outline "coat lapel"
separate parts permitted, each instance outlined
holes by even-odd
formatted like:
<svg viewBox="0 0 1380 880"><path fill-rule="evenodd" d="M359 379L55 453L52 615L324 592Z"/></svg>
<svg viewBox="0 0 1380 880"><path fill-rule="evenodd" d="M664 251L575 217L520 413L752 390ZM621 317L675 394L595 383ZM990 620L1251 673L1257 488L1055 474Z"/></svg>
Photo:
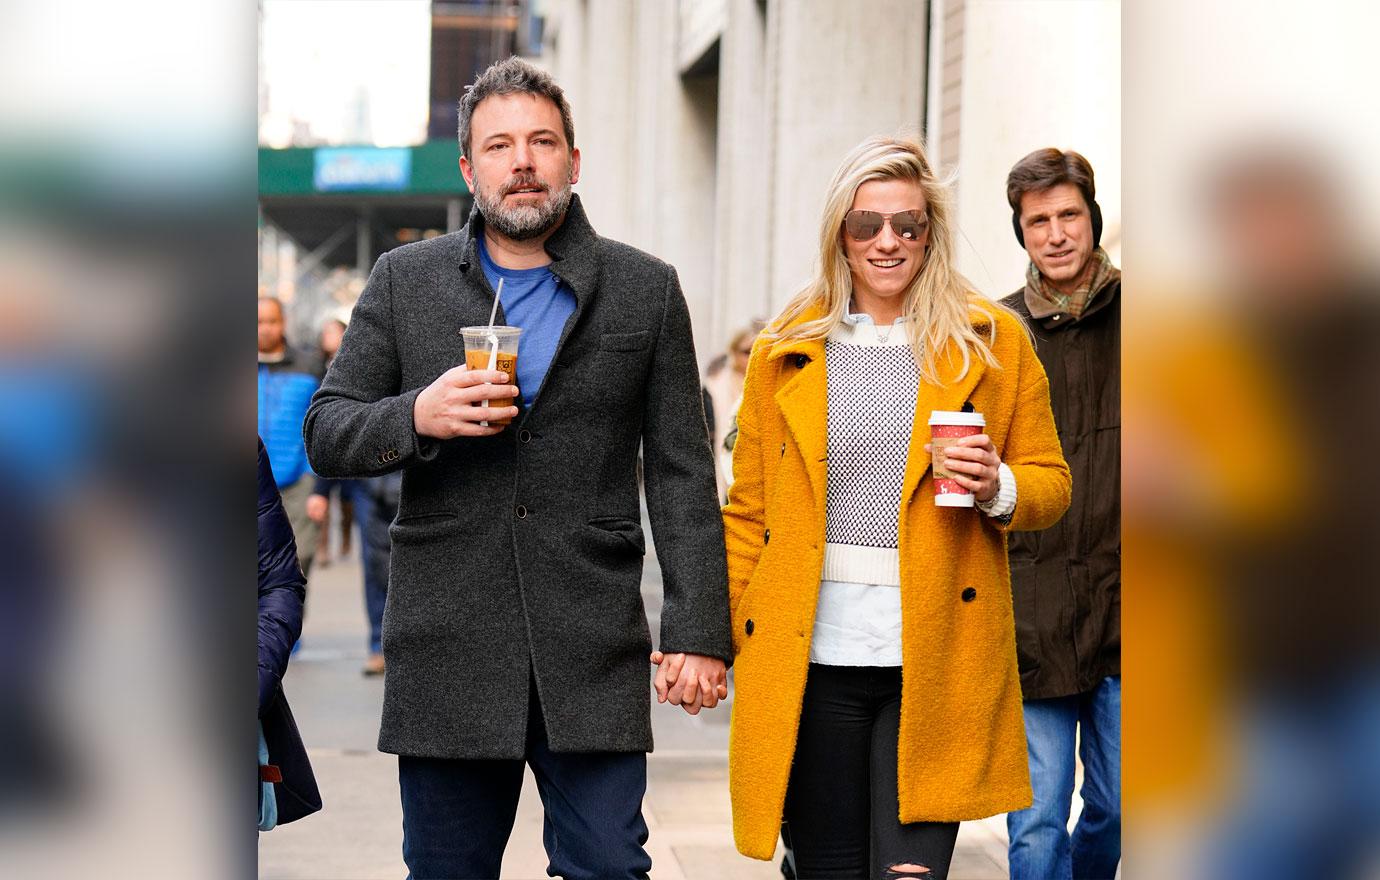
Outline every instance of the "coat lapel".
<svg viewBox="0 0 1380 880"><path fill-rule="evenodd" d="M774 346L767 357L771 361L804 357L808 361L776 391L775 399L790 432L803 457L817 507L824 510L827 484L827 425L828 395L823 340L790 340ZM901 498L903 508L907 505L932 465L924 448L930 438L929 420L932 410L960 411L986 373L987 365L978 357L971 357L968 372L960 379L954 378L961 367L956 344L951 342L940 362L940 385L921 381L917 397ZM806 323L823 315L819 308L811 308L792 324ZM980 334L988 331L987 318L974 315L974 327Z"/></svg>
<svg viewBox="0 0 1380 880"><path fill-rule="evenodd" d="M550 268L573 292L576 299L576 307L563 332L553 363L559 358L560 350L594 295L598 281L600 261L599 240L584 211L578 195L573 195L564 221L544 245L553 260Z"/></svg>
<svg viewBox="0 0 1380 880"><path fill-rule="evenodd" d="M549 267L572 291L576 300L576 309L565 327L560 342L562 346L593 297L597 286L600 260L597 235L590 224L577 195L573 195L565 219L544 245L553 261ZM494 293L481 269L476 240L483 235L483 219L476 207L472 210L461 241L461 268L484 297L486 307L491 306ZM475 276L469 275L471 269L475 270ZM558 346L556 357L561 353Z"/></svg>
<svg viewBox="0 0 1380 880"><path fill-rule="evenodd" d="M785 369L796 371L776 392L775 399L793 439L803 458L811 486L812 495L819 510L824 510L827 479L827 384L823 340L793 340L774 347L768 358L773 361L804 358L803 366L788 365Z"/></svg>

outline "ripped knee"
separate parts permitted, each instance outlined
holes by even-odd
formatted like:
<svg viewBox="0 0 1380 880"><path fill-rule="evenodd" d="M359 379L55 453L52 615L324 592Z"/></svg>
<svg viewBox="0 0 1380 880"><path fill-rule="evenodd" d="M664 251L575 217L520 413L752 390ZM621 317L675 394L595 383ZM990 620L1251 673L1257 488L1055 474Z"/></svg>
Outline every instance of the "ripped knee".
<svg viewBox="0 0 1380 880"><path fill-rule="evenodd" d="M923 865L912 863L899 863L891 866L886 869L886 880L902 880L909 877L919 877L930 873L930 869Z"/></svg>

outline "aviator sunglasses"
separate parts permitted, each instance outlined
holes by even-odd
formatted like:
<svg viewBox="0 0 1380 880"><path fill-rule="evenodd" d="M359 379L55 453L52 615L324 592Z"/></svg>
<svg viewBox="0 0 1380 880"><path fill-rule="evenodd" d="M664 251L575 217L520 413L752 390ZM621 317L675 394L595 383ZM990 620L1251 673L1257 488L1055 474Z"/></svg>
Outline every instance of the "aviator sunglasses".
<svg viewBox="0 0 1380 880"><path fill-rule="evenodd" d="M928 221L924 212L911 210L885 214L880 212L864 210L850 210L845 217L844 224L847 234L854 240L860 242L869 241L879 235L884 223L890 223L893 233L904 240L917 241L925 231Z"/></svg>

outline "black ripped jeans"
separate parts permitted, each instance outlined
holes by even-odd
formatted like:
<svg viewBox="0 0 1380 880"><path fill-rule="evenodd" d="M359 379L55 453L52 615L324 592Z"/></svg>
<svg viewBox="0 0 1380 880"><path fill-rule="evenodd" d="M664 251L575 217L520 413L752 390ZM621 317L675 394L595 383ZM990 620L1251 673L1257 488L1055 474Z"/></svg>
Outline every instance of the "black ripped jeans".
<svg viewBox="0 0 1380 880"><path fill-rule="evenodd" d="M810 664L796 750L786 798L782 830L783 842L791 850L798 880L841 878L941 880L947 876L959 823L900 823L897 775L901 688L901 667L841 667ZM896 865L924 866L930 873L893 870Z"/></svg>

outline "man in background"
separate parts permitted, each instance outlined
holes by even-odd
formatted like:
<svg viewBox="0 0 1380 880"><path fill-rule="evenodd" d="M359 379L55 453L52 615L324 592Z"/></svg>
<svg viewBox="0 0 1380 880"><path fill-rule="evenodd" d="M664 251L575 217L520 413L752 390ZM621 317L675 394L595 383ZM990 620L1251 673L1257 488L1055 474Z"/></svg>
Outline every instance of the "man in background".
<svg viewBox="0 0 1380 880"><path fill-rule="evenodd" d="M1121 680L1120 675L1120 273L1100 245L1102 222L1091 165L1079 153L1049 148L1034 151L1016 163L1008 175L1007 192L1016 238L1031 258L1024 287L1001 301L1023 316L1035 336L1036 351L1048 375L1053 414L1074 482L1070 509L1057 525L1043 531L1011 533L1009 551L1033 800L1032 807L1008 815L1010 872L1013 880L1059 880L1114 877L1120 857ZM1084 765L1083 810L1071 838L1067 830L1075 776L1075 742Z"/></svg>

